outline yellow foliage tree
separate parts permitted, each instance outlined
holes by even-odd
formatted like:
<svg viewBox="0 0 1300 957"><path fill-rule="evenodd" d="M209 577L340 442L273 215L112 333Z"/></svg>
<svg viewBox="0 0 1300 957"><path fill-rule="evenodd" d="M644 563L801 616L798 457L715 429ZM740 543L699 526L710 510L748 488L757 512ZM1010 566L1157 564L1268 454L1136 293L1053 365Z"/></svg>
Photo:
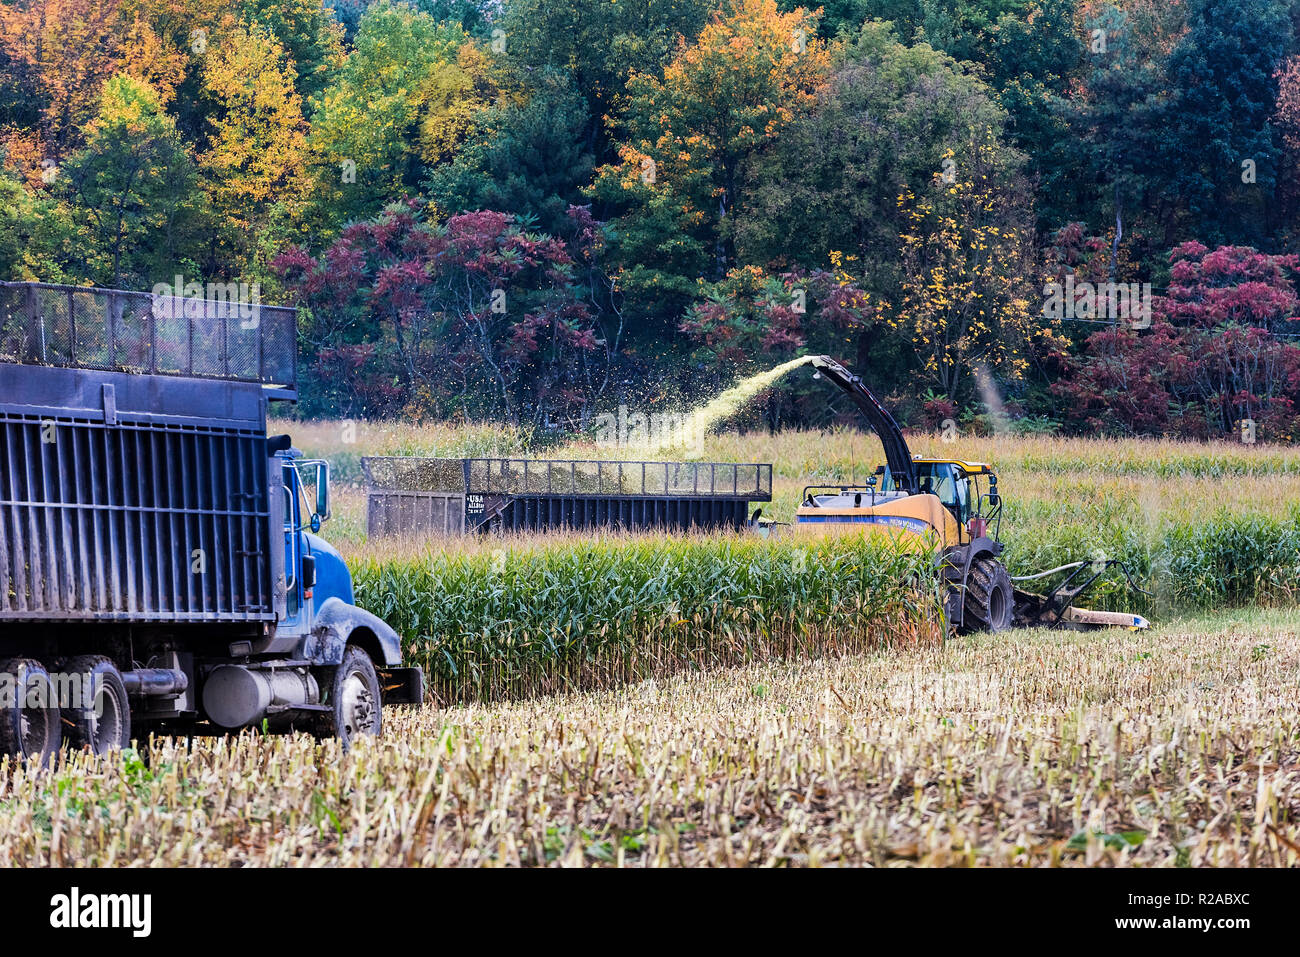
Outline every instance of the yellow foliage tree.
<svg viewBox="0 0 1300 957"><path fill-rule="evenodd" d="M908 225L901 237L904 275L902 304L886 322L909 339L928 378L946 395L955 396L963 378L986 368L1010 381L1023 377L1034 349L1058 343L1059 328L1031 310L1032 275L1030 220L1014 208L1014 199L998 187L997 145L991 135L961 156L945 155L942 171L936 173L933 189L920 196L905 187L897 200Z"/></svg>
<svg viewBox="0 0 1300 957"><path fill-rule="evenodd" d="M454 61L435 65L423 88L423 116L420 122L419 138L420 154L426 165L433 166L449 160L469 136L477 115L496 100L501 91L492 73L489 57L478 44L466 41L458 50Z"/></svg>
<svg viewBox="0 0 1300 957"><path fill-rule="evenodd" d="M207 149L197 157L203 186L214 216L209 255L214 262L225 260L248 266L260 235L274 219L295 217L304 198L307 127L294 81L296 77L281 45L267 29L256 26L236 28L225 35L219 45L208 50L203 72L204 96L215 105Z"/></svg>
<svg viewBox="0 0 1300 957"><path fill-rule="evenodd" d="M458 132L454 120L449 127L432 120L427 131L421 124L428 116L428 97L445 104L448 98L455 99L455 84L443 70L461 64L460 50L469 40L459 25L439 22L410 6L380 0L366 9L346 60L323 93L313 118L309 140L313 185L311 218L318 235L331 233L347 220L370 217L392 200L417 191L423 170L422 149L437 151L446 147ZM467 75L474 76L477 67L466 65ZM439 89L440 74L448 88Z"/></svg>
<svg viewBox="0 0 1300 957"><path fill-rule="evenodd" d="M613 187L635 200L647 191L673 194L687 219L697 215L717 228L715 253L720 276L734 261L729 220L742 205L746 162L769 142L800 112L812 107L829 74L830 60L826 44L815 35L819 15L802 8L783 14L774 0L739 0L713 18L693 44L683 40L661 79L651 74L636 74L629 81L622 122L629 136L620 149L621 164L598 171L598 189Z"/></svg>

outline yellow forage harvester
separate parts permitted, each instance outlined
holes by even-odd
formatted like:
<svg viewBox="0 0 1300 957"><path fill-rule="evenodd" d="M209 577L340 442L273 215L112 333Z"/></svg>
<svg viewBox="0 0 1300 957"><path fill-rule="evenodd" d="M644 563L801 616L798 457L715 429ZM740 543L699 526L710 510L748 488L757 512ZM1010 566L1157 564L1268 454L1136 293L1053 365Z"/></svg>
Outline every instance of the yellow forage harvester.
<svg viewBox="0 0 1300 957"><path fill-rule="evenodd" d="M945 609L950 623L958 632L998 631L1013 625L1082 628L1115 627L1146 629L1150 623L1141 615L1076 608L1073 602L1112 566L1119 566L1134 589L1140 591L1120 561L1079 561L1012 580L1001 557L1005 547L1000 538L1002 503L995 472L988 464L958 459L923 458L911 454L901 428L863 381L829 356L816 356L809 361L819 376L844 391L863 413L881 441L887 460L863 486L806 487L796 514L795 529L801 532L839 532L853 530L888 536L905 545L937 549L947 590ZM1050 579L1060 575L1058 583L1044 595L1017 588L1016 583Z"/></svg>

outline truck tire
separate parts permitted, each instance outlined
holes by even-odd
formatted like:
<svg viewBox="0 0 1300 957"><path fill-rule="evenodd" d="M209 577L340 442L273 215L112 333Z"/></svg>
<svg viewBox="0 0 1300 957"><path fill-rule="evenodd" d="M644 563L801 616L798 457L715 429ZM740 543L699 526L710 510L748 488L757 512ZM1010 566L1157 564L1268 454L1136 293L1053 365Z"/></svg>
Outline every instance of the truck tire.
<svg viewBox="0 0 1300 957"><path fill-rule="evenodd" d="M71 658L66 665L67 672L90 677L94 698L81 708L64 710L63 715L66 739L73 749L79 750L87 747L96 755L128 747L131 741L131 725L129 700L120 672L111 660L102 656L85 655Z"/></svg>
<svg viewBox="0 0 1300 957"><path fill-rule="evenodd" d="M347 645L340 665L335 670L331 687L330 702L332 709L330 716L331 730L346 750L355 737L362 734L379 735L382 727L382 700L378 677L371 659L363 649L355 645Z"/></svg>
<svg viewBox="0 0 1300 957"><path fill-rule="evenodd" d="M971 563L964 592L963 632L969 633L977 631L998 632L1010 627L1014 602L1012 585L1009 574L1002 563L992 556L984 555Z"/></svg>
<svg viewBox="0 0 1300 957"><path fill-rule="evenodd" d="M6 690L0 705L0 752L25 760L52 761L61 747L62 729L56 692L46 669L36 660L25 658L13 658L0 663L0 671L10 676L10 691Z"/></svg>

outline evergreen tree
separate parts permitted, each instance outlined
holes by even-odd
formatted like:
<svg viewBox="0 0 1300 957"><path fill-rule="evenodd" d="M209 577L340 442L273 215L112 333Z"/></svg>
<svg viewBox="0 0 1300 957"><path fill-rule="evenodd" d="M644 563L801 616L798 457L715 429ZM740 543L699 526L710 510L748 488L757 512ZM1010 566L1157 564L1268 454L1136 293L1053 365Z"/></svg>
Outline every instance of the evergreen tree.
<svg viewBox="0 0 1300 957"><path fill-rule="evenodd" d="M1270 200L1276 184L1277 153L1269 123L1279 84L1276 75L1292 40L1288 4L1280 0L1202 0L1191 10L1188 33L1170 56L1166 72L1173 91L1159 119L1163 162L1161 173L1166 197L1177 198L1200 228L1196 231L1203 240L1242 242L1265 234L1270 226Z"/></svg>
<svg viewBox="0 0 1300 957"><path fill-rule="evenodd" d="M122 73L106 82L98 113L83 130L87 146L71 158L62 169L58 182L72 207L74 218L86 222L85 274L98 284L130 288L148 288L175 273L189 234L196 180L194 163L171 118L162 108L157 91L143 82Z"/></svg>
<svg viewBox="0 0 1300 957"><path fill-rule="evenodd" d="M429 194L441 211L447 214L484 209L514 213L548 233L559 234L567 228L567 207L582 201L581 191L590 178L594 159L585 146L584 134L589 120L585 101L561 74L548 74L524 103L489 108L479 115L470 140L450 164L435 170L428 181Z"/></svg>

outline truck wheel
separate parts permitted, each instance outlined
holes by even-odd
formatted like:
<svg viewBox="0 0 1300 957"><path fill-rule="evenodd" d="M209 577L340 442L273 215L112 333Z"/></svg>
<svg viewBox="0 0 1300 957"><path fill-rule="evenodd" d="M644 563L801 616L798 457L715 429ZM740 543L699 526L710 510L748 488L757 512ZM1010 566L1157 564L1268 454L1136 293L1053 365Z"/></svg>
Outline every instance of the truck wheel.
<svg viewBox="0 0 1300 957"><path fill-rule="evenodd" d="M60 713L55 689L45 668L37 660L15 657L0 664L0 672L9 676L10 687L0 694L0 752L27 760L50 761L59 750L62 740Z"/></svg>
<svg viewBox="0 0 1300 957"><path fill-rule="evenodd" d="M377 735L381 732L381 692L375 668L368 654L357 645L348 645L342 661L335 672L331 694L333 732L345 748L349 746L354 737L364 734Z"/></svg>
<svg viewBox="0 0 1300 957"><path fill-rule="evenodd" d="M70 659L65 669L70 673L90 677L90 689L94 696L81 707L63 712L67 738L71 747L78 750L87 747L96 755L128 747L131 740L131 722L128 696L119 671L112 661L106 657L85 655Z"/></svg>
<svg viewBox="0 0 1300 957"><path fill-rule="evenodd" d="M1009 574L1001 562L987 554L973 561L970 567L965 590L963 631L968 633L976 631L998 632L1010 627L1013 611L1013 590Z"/></svg>

